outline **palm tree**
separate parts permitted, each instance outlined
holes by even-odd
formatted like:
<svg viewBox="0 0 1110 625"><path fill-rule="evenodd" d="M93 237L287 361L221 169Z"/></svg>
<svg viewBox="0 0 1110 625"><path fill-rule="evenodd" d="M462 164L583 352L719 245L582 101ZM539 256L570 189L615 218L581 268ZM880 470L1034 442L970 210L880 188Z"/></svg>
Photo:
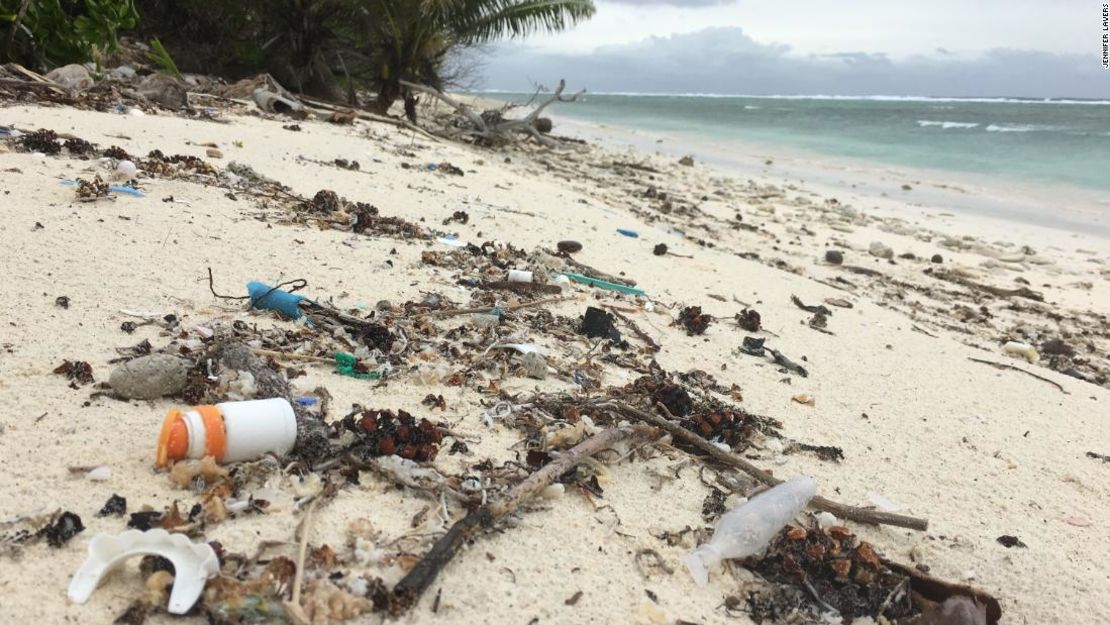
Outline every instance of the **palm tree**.
<svg viewBox="0 0 1110 625"><path fill-rule="evenodd" d="M381 113L386 113L399 96L405 95L407 116L415 117L415 99L403 89L402 80L427 84L438 89L442 88L438 71L445 56L454 47L480 44L503 38L523 37L538 31L555 32L569 27L592 16L596 10L592 0L379 0L370 20L374 31L369 39L374 47L370 56L376 61L378 93L374 108Z"/></svg>

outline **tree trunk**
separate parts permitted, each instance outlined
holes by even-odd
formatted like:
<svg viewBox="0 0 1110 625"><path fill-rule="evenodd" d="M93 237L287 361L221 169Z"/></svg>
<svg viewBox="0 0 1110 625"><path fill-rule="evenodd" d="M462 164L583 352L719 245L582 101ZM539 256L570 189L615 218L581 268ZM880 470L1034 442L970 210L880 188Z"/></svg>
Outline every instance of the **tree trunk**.
<svg viewBox="0 0 1110 625"><path fill-rule="evenodd" d="M418 100L411 90L405 89L404 94L404 110L406 118L413 124L417 124L417 104Z"/></svg>
<svg viewBox="0 0 1110 625"><path fill-rule="evenodd" d="M374 108L374 112L382 115L386 115L393 104L401 95L402 88L399 79L390 78L384 80L380 86Z"/></svg>

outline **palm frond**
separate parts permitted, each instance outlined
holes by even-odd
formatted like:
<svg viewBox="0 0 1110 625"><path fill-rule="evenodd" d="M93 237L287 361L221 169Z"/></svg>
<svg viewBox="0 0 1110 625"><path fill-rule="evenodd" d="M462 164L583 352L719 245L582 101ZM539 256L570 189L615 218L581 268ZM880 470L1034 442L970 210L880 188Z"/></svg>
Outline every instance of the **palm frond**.
<svg viewBox="0 0 1110 625"><path fill-rule="evenodd" d="M450 31L463 43L478 43L504 37L523 37L536 32L553 32L563 30L592 16L596 10L593 0L470 0L452 14L443 26Z"/></svg>

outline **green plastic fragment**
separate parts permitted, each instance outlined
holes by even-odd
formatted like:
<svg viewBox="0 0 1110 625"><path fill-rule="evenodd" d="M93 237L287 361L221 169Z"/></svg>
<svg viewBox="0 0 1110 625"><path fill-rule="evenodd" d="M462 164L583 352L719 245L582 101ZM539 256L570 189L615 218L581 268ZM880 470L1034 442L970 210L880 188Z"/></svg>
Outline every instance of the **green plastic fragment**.
<svg viewBox="0 0 1110 625"><path fill-rule="evenodd" d="M358 372L355 368L358 362L357 358L352 354L340 351L335 353L336 371L341 375L361 379L368 379L375 380L380 379L381 376L379 372L362 373Z"/></svg>
<svg viewBox="0 0 1110 625"><path fill-rule="evenodd" d="M631 295L640 296L647 295L644 290L610 282L584 275L572 272L563 272L564 275L573 281L584 284Z"/></svg>

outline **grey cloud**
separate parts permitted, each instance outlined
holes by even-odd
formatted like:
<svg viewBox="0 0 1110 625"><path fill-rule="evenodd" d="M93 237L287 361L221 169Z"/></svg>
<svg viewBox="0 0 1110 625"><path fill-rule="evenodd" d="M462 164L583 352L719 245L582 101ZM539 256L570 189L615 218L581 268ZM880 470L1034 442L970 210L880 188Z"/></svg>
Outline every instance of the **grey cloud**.
<svg viewBox="0 0 1110 625"><path fill-rule="evenodd" d="M495 51L486 68L487 88L526 90L531 79L547 84L564 76L572 87L586 86L590 91L751 94L756 95L789 94L954 96L1073 97L1110 98L1110 80L1096 55L1066 55L1026 50L996 49L970 60L942 54L894 60L881 53L851 52L821 55L793 55L788 45L758 43L738 28L725 27L663 37L653 37L630 44L599 47L592 55L576 55L536 52L520 45L506 44Z"/></svg>

